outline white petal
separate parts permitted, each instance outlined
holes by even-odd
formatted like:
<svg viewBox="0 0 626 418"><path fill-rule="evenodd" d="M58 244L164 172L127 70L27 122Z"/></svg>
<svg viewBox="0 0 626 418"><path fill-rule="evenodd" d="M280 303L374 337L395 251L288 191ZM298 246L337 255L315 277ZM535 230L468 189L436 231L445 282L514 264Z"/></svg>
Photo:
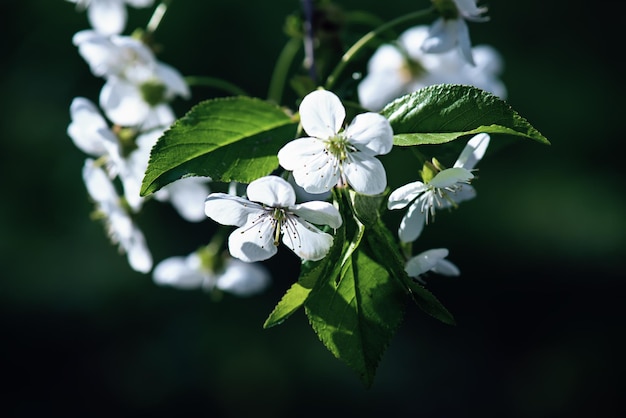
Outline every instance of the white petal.
<svg viewBox="0 0 626 418"><path fill-rule="evenodd" d="M131 239L126 246L127 256L130 266L136 271L143 273L147 273L151 270L153 262L151 254L147 246L143 233L138 228L134 228Z"/></svg>
<svg viewBox="0 0 626 418"><path fill-rule="evenodd" d="M116 124L123 126L136 126L141 124L147 117L150 110L150 106L143 99L137 86L112 76L102 87L100 95L100 105L109 119Z"/></svg>
<svg viewBox="0 0 626 418"><path fill-rule="evenodd" d="M368 156L358 152L352 152L350 156L349 160L344 161L343 166L344 173L348 183L357 192L366 195L374 195L382 193L385 189L387 184L386 173L383 164L377 158Z"/></svg>
<svg viewBox="0 0 626 418"><path fill-rule="evenodd" d="M166 95L166 100L171 100L176 96L180 96L184 98L189 98L191 93L187 84L183 76L178 70L171 66L161 62L157 62L155 71L157 78L159 78L167 88Z"/></svg>
<svg viewBox="0 0 626 418"><path fill-rule="evenodd" d="M325 153L325 145L323 141L316 138L306 137L302 137L289 142L280 149L277 155L280 165L286 170L291 171L297 169L301 169L309 165L311 160L315 160L321 154Z"/></svg>
<svg viewBox="0 0 626 418"><path fill-rule="evenodd" d="M408 87L411 80L405 78L400 70L388 70L384 72L369 73L357 86L359 101L362 107L369 110L377 112L383 109L390 102L408 92Z"/></svg>
<svg viewBox="0 0 626 418"><path fill-rule="evenodd" d="M489 20L488 18L479 16L483 13L487 11L487 7L476 7L477 0L453 0L460 14L465 18L470 20L483 21Z"/></svg>
<svg viewBox="0 0 626 418"><path fill-rule="evenodd" d="M421 47L425 39L428 37L429 29L427 25L418 25L408 29L402 33L398 39L398 42L412 60L419 62L423 61L424 53Z"/></svg>
<svg viewBox="0 0 626 418"><path fill-rule="evenodd" d="M248 263L235 259L228 259L223 273L217 279L216 287L222 290L236 295L242 297L250 296L265 290L270 283L271 279L268 271L260 263Z"/></svg>
<svg viewBox="0 0 626 418"><path fill-rule="evenodd" d="M436 273L447 276L460 276L460 271L457 266L448 260L442 259L437 262L437 264L430 270Z"/></svg>
<svg viewBox="0 0 626 418"><path fill-rule="evenodd" d="M420 236L424 228L426 218L426 214L421 211L421 202L418 200L410 206L401 221L398 231L399 239L404 243L413 242Z"/></svg>
<svg viewBox="0 0 626 418"><path fill-rule="evenodd" d="M92 199L93 199L97 202L117 202L118 196L114 186L111 180L102 168L94 164L94 160L90 159L86 159L82 171L82 176L88 192Z"/></svg>
<svg viewBox="0 0 626 418"><path fill-rule="evenodd" d="M460 167L456 167L443 170L433 177L429 183L429 185L439 188L444 188L449 187L459 182L466 183L474 177L472 173L468 170L464 168Z"/></svg>
<svg viewBox="0 0 626 418"><path fill-rule="evenodd" d="M189 177L181 179L169 184L159 191L166 189L168 199L180 215L186 220L190 222L199 222L206 219L205 208L204 202L210 191L205 179L194 177Z"/></svg>
<svg viewBox="0 0 626 418"><path fill-rule="evenodd" d="M272 175L269 175L255 180L249 184L246 191L248 199L255 202L259 202L271 207L281 207L285 208L295 204L296 198L294 189L287 181L280 177Z"/></svg>
<svg viewBox="0 0 626 418"><path fill-rule="evenodd" d="M367 70L369 74L378 73L398 72L402 69L406 62L406 60L402 53L395 45L387 44L383 44L373 54L367 64Z"/></svg>
<svg viewBox="0 0 626 418"><path fill-rule="evenodd" d="M482 160L490 141L490 136L485 133L481 133L472 137L464 148L454 165L454 167L461 167L471 171L478 161Z"/></svg>
<svg viewBox="0 0 626 418"><path fill-rule="evenodd" d="M117 138L108 125L106 121L94 103L87 99L82 97L78 97L72 100L70 107L70 115L72 120L68 127L67 132L75 145L80 149L87 154L98 157L108 153L104 142L117 143Z"/></svg>
<svg viewBox="0 0 626 418"><path fill-rule="evenodd" d="M356 116L346 130L345 135L351 144L361 151L371 155L381 155L386 154L391 151L393 144L393 131L389 122L385 117L377 113L367 112Z"/></svg>
<svg viewBox="0 0 626 418"><path fill-rule="evenodd" d="M96 30L104 35L110 35L119 34L124 30L127 19L127 13L125 5L120 1L91 1L87 12L89 21L94 28Z"/></svg>
<svg viewBox="0 0 626 418"><path fill-rule="evenodd" d="M277 253L277 247L274 243L274 234L275 230L269 216L265 216L260 218L252 218L248 223L232 232L228 239L229 247L229 251L232 256L246 262L253 262L265 260L271 257Z"/></svg>
<svg viewBox="0 0 626 418"><path fill-rule="evenodd" d="M447 192L447 196L449 196L456 204L472 199L476 196L476 191L471 185L463 184L453 193ZM444 199L440 202L442 203L441 208L447 208L451 206L451 203Z"/></svg>
<svg viewBox="0 0 626 418"><path fill-rule="evenodd" d="M335 229L340 227L342 223L342 219L338 210L331 204L327 202L317 201L311 201L293 206L289 210L303 219L317 225L327 225Z"/></svg>
<svg viewBox="0 0 626 418"><path fill-rule="evenodd" d="M154 129L161 129L169 127L176 119L176 117L171 107L167 103L163 103L150 107L139 128L143 131L148 131Z"/></svg>
<svg viewBox="0 0 626 418"><path fill-rule="evenodd" d="M308 193L318 194L327 192L333 188L337 183L339 179L339 165L336 158L326 151L324 145L323 141L313 138L299 138L285 145L278 153L279 162L286 170L292 170L292 174L296 183Z"/></svg>
<svg viewBox="0 0 626 418"><path fill-rule="evenodd" d="M198 269L192 268L187 257L175 256L163 260L156 265L152 273L153 279L158 285L167 285L183 289L193 289L201 286L204 280L202 273Z"/></svg>
<svg viewBox="0 0 626 418"><path fill-rule="evenodd" d="M292 217L283 225L283 243L302 259L314 261L324 258L332 246L333 240L332 236L324 232L307 222L294 217Z"/></svg>
<svg viewBox="0 0 626 418"><path fill-rule="evenodd" d="M471 42L469 34L469 29L464 19L456 19L457 43L460 49L463 56L467 61L470 65L474 66L475 64L472 53Z"/></svg>
<svg viewBox="0 0 626 418"><path fill-rule="evenodd" d="M457 44L457 28L454 22L459 19L445 20L443 18L439 18L430 26L429 35L422 44L423 51L430 53L439 53L448 51L454 48Z"/></svg>
<svg viewBox="0 0 626 418"><path fill-rule="evenodd" d="M300 105L299 110L301 123L304 130L309 136L326 139L337 134L341 128L346 115L344 107L340 100L334 93L324 90L317 90L310 93L304 97Z"/></svg>
<svg viewBox="0 0 626 418"><path fill-rule="evenodd" d="M440 248L438 249L433 249L425 251L411 258L405 265L405 270L410 277L416 277L434 268L440 260L448 256L448 250L444 248Z"/></svg>
<svg viewBox="0 0 626 418"><path fill-rule="evenodd" d="M217 222L224 225L241 226L245 224L249 216L257 216L263 214L263 208L259 205L237 196L233 196L225 193L212 193L206 198L204 206L205 214L212 219Z"/></svg>
<svg viewBox="0 0 626 418"><path fill-rule="evenodd" d="M426 190L426 186L421 181L417 181L405 185L393 191L389 196L387 205L388 209L392 210L404 208L406 206L415 199L416 199L418 195Z"/></svg>
<svg viewBox="0 0 626 418"><path fill-rule="evenodd" d="M79 53L88 64L93 74L98 77L108 76L118 72L119 60L118 48L113 44L109 38L93 30L83 30L74 34L72 41L77 48Z"/></svg>
<svg viewBox="0 0 626 418"><path fill-rule="evenodd" d="M296 202L321 201L327 201L331 196L331 192L329 191L321 193L309 193L302 187L296 183L293 173L289 173L287 180L292 186L296 194Z"/></svg>

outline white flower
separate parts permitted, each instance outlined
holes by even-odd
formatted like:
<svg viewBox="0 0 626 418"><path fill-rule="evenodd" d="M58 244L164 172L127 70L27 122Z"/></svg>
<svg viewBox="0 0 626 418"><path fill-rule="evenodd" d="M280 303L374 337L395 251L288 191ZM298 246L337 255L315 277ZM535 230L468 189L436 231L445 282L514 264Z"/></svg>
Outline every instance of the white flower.
<svg viewBox="0 0 626 418"><path fill-rule="evenodd" d="M428 26L421 25L410 28L401 34L396 43L383 45L376 50L368 62L367 74L358 85L358 94L360 103L364 108L374 111L380 111L386 104L399 97L430 85L446 83L472 85L505 99L507 93L503 82L498 78L502 71L503 65L501 57L495 49L487 45L478 45L471 49L476 63L473 67L454 51L439 53L428 53L423 51L421 46L428 35Z"/></svg>
<svg viewBox="0 0 626 418"><path fill-rule="evenodd" d="M111 130L107 122L94 103L87 99L82 97L74 98L70 106L70 113L71 121L67 128L67 132L75 145L81 150L87 154L94 157L100 157L108 154L112 148L119 148L118 139L115 133Z"/></svg>
<svg viewBox="0 0 626 418"><path fill-rule="evenodd" d="M476 193L473 187L469 183L474 176L471 172L476 163L483 157L490 140L489 135L483 133L474 136L467 144L452 168L440 170L429 180L412 182L397 189L390 194L387 205L389 210L401 209L409 205L408 209L401 221L398 231L398 236L402 242L412 242L418 238L428 220L429 216L434 217L436 209L455 207L460 203L475 197Z"/></svg>
<svg viewBox="0 0 626 418"><path fill-rule="evenodd" d="M313 201L296 204L296 197L293 187L285 180L277 176L266 176L251 182L247 188L247 199L222 193L213 193L208 196L205 203L205 214L220 224L238 226L229 237L229 250L232 256L248 262L265 260L276 254L281 234L283 243L303 260L320 260L327 254L333 244L333 238L330 234L323 232L314 225L327 225L334 229L342 225L342 219L337 209L329 202Z"/></svg>
<svg viewBox="0 0 626 418"><path fill-rule="evenodd" d="M104 35L110 35L119 34L124 30L127 20L127 12L124 2L136 8L148 7L153 4L154 0L66 0L76 4L79 10L87 10L88 19L91 25L95 30Z"/></svg>
<svg viewBox="0 0 626 418"><path fill-rule="evenodd" d="M438 248L425 251L413 257L406 262L405 266L405 270L410 277L413 277L422 282L423 282L420 276L430 271L436 273L447 276L457 276L461 274L458 267L448 260L446 258L450 252L444 248Z"/></svg>
<svg viewBox="0 0 626 418"><path fill-rule="evenodd" d="M105 218L107 233L113 244L118 244L121 251L126 253L129 264L137 272L148 273L152 267L152 257L145 241L144 235L121 204L120 199L111 180L102 168L94 164L94 160L88 158L83 166L82 176L89 194L96 204L98 213Z"/></svg>
<svg viewBox="0 0 626 418"><path fill-rule="evenodd" d="M204 203L207 196L211 191L207 183L211 180L209 178L195 177L187 177L175 181L163 187L154 194L155 198L160 201L169 201L182 218L190 222L199 222L206 219L204 208Z"/></svg>
<svg viewBox="0 0 626 418"><path fill-rule="evenodd" d="M139 40L126 36L112 36L108 37L91 30L83 30L74 35L73 42L78 48L80 54L88 64L93 74L106 80L100 92L100 106L111 121L120 126L136 126L144 130L160 127L167 127L175 120L175 116L167 104L177 96L185 98L191 97L189 88L181 74L174 68L157 60L151 50Z"/></svg>
<svg viewBox="0 0 626 418"><path fill-rule="evenodd" d="M387 183L384 165L374 156L389 153L393 145L393 131L387 119L379 114L370 112L357 115L349 126L342 130L342 126L346 115L345 109L340 100L334 93L323 90L317 90L305 96L299 108L302 127L309 136L293 140L280 149L277 156L282 167L293 172L294 179L306 192L315 194L327 192L335 186L348 184L357 192L368 195L383 193Z"/></svg>
<svg viewBox="0 0 626 418"><path fill-rule="evenodd" d="M261 265L257 263L248 263L228 257L226 260L220 261L221 265L211 267L212 257L221 257L216 254L205 254L201 251L190 253L187 257L177 256L168 258L157 264L153 271L153 279L157 284L170 286L181 289L192 289L201 288L206 291L217 289L242 297L254 295L266 289L270 282L269 272ZM209 257L205 263L205 257Z"/></svg>
<svg viewBox="0 0 626 418"><path fill-rule="evenodd" d="M425 52L438 53L449 51L457 47L463 56L470 64L475 65L472 54L469 30L465 21L467 20L479 22L488 20L488 18L481 15L488 10L484 7L480 8L476 6L477 0L447 0L441 9L445 9L443 15L439 18L430 26L429 35L422 44L422 48ZM451 9L456 9L454 13L450 13Z"/></svg>

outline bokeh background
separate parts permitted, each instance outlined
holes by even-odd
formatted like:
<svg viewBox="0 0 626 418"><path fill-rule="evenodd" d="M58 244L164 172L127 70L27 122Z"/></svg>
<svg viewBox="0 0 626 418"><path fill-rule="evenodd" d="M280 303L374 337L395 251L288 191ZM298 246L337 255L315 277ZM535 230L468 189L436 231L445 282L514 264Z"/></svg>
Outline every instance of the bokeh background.
<svg viewBox="0 0 626 418"><path fill-rule="evenodd" d="M267 263L274 275L274 286L264 294L246 300L227 296L217 302L201 292L156 287L149 276L133 272L89 216L91 209L80 175L84 157L66 134L71 99L80 95L96 100L102 80L94 78L70 41L73 33L89 27L85 15L63 0L1 0L0 25L3 59L0 68L0 176L3 185L0 200L0 307L3 416L200 416L233 417L252 415L278 417L348 413L357 416L498 417L618 417L625 413L623 397L624 264L626 233L623 153L622 71L616 60L623 49L615 13L562 1L489 2L491 22L469 24L473 43L489 43L503 54L509 103L553 143L550 147L519 140L481 162L477 198L451 214L443 213L426 233L430 247L446 246L463 274L458 278L432 278L428 285L457 318L458 326L445 326L409 305L405 320L382 359L372 388L365 389L354 373L322 347L301 310L280 326L264 331L261 324L297 273L292 263ZM283 32L284 18L301 7L297 0L202 2L175 0L157 33L163 48L160 59L177 67L184 75L208 75L235 82L255 96L265 97L274 61L287 38ZM209 222L194 225L172 222L176 213L163 205L146 211L142 221L156 260L192 251L210 231ZM387 21L429 2L347 0L336 2L347 10L367 10ZM150 12L131 9L130 27L145 25ZM213 92L194 89L194 101Z"/></svg>

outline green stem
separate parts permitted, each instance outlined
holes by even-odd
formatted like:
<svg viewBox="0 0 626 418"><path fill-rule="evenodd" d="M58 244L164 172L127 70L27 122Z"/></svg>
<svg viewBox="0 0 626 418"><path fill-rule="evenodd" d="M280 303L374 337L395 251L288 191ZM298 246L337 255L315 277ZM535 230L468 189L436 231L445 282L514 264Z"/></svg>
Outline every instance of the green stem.
<svg viewBox="0 0 626 418"><path fill-rule="evenodd" d="M229 82L217 78L204 76L188 76L184 78L186 82L189 86L199 86L216 88L223 91L230 93L234 95L239 95L248 96L247 92L235 85Z"/></svg>
<svg viewBox="0 0 626 418"><path fill-rule="evenodd" d="M433 7L402 16L391 21L366 34L355 43L345 52L340 61L333 71L326 80L325 89L331 90L342 72L353 57L377 37L381 34L389 30L395 26L402 24L406 22L423 18L434 11Z"/></svg>
<svg viewBox="0 0 626 418"><path fill-rule="evenodd" d="M268 100L276 103L277 104L281 104L283 92L287 81L287 77L292 64L295 57L302 45L302 39L292 38L285 44L278 58L271 78L268 90Z"/></svg>

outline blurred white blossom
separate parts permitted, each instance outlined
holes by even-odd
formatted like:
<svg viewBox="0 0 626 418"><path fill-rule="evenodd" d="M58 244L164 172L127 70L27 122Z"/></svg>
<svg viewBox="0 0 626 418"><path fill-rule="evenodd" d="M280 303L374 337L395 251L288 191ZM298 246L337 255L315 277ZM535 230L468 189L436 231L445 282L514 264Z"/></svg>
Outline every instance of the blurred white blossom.
<svg viewBox="0 0 626 418"><path fill-rule="evenodd" d="M83 169L82 174L88 193L95 203L97 216L102 218L105 223L107 234L113 244L117 244L122 252L126 254L130 265L136 272L147 273L151 270L153 261L142 232L136 225L123 204L111 180L105 171L95 163L93 159L86 159Z"/></svg>
<svg viewBox="0 0 626 418"><path fill-rule="evenodd" d="M503 68L501 55L493 47L486 45L477 45L472 49L475 65L471 65L454 51L439 53L424 52L421 46L428 35L428 28L423 25L410 28L402 33L395 43L382 45L374 53L368 62L367 73L358 86L358 95L361 106L372 111L379 111L392 100L427 86L446 83L471 85L489 92L505 100L507 93L505 85L499 78Z"/></svg>
<svg viewBox="0 0 626 418"><path fill-rule="evenodd" d="M73 35L73 42L95 76L105 78L105 83L100 91L99 103L108 119L117 125L138 127L143 130L168 126L176 119L168 103L176 97L190 98L190 90L183 77L178 70L156 59L152 51L142 42L132 37L119 35L107 37L93 30L82 30Z"/></svg>
<svg viewBox="0 0 626 418"><path fill-rule="evenodd" d="M410 258L405 264L405 270L409 276L414 278L423 283L421 276L430 271L439 274L447 276L460 276L460 271L457 266L445 258L448 256L449 252L446 248L438 248L425 251L417 255Z"/></svg>
<svg viewBox="0 0 626 418"><path fill-rule="evenodd" d="M422 42L422 48L425 52L434 53L441 53L451 51L456 49L470 65L475 65L469 33L469 31L466 21L483 22L490 19L482 14L487 11L487 7L477 7L477 0L436 0L434 5L439 9L441 16L434 22L430 26L427 38Z"/></svg>
<svg viewBox="0 0 626 418"><path fill-rule="evenodd" d="M186 256L175 256L167 258L156 265L153 271L153 280L160 285L171 286L180 289L202 289L206 291L212 291L216 289L242 297L249 296L259 293L266 289L271 280L269 272L259 263L248 263L229 257L222 259L220 254L210 254L206 251L199 250Z"/></svg>
<svg viewBox="0 0 626 418"><path fill-rule="evenodd" d="M76 4L79 11L86 10L87 15L89 22L94 30L104 35L117 35L124 31L128 19L126 4L136 8L143 8L151 6L155 0L66 0Z"/></svg>

